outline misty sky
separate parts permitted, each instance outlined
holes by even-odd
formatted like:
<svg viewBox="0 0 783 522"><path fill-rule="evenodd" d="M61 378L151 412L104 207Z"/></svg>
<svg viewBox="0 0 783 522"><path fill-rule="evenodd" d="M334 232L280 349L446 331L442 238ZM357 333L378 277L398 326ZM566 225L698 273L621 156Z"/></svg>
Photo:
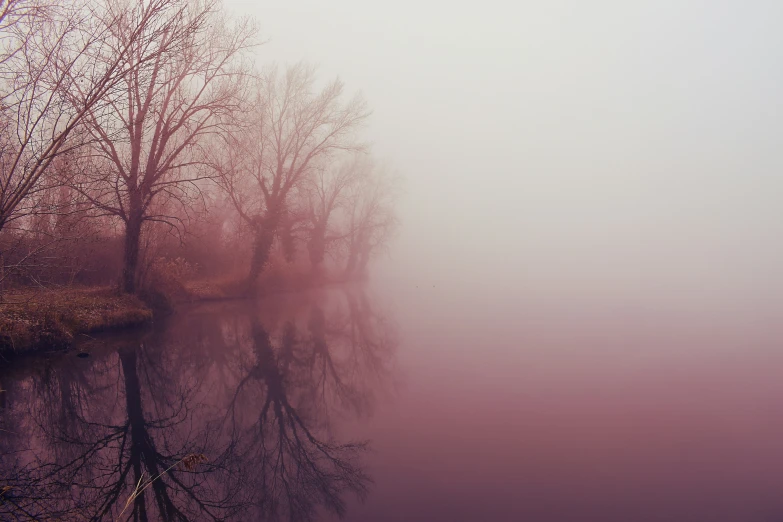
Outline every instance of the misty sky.
<svg viewBox="0 0 783 522"><path fill-rule="evenodd" d="M534 287L601 291L608 295L643 289L668 298L766 298L781 293L783 218L781 167L783 64L782 3L769 1L658 1L414 2L226 0L229 10L255 16L269 42L259 49L259 63L305 60L319 64L324 77L341 76L350 91L362 91L374 111L368 131L378 157L389 159L406 178L406 195L400 206L403 224L388 270L417 270L427 278L496 278Z"/></svg>

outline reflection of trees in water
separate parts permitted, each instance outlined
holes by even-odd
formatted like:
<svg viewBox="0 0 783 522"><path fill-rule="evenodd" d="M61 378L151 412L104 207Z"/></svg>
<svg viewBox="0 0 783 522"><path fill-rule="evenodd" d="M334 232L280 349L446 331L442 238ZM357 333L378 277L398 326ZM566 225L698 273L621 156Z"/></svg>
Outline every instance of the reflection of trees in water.
<svg viewBox="0 0 783 522"><path fill-rule="evenodd" d="M287 323L284 328L278 346L274 346L270 335L258 320L252 320L250 334L255 361L237 387L235 399L231 405L232 432L238 441L236 455L245 466L244 473L258 495L255 503L260 516L269 517L278 515L291 520L308 520L318 506L340 514L344 511L343 493L351 492L362 496L366 495L369 480L358 464L358 457L367 445L363 442L339 443L331 437L325 438L317 430L315 413L303 399L309 385L306 372L308 368L303 362L308 346L298 338L295 323ZM236 407L242 408L242 419L237 422Z"/></svg>
<svg viewBox="0 0 783 522"><path fill-rule="evenodd" d="M4 377L8 406L0 410L0 430L14 426L14 432L0 432L0 486L12 486L0 498L0 516L44 520L115 520L138 482L159 476L125 509L122 520L243 520L255 518L309 520L321 509L343 514L346 495L365 496L370 482L359 462L367 443L345 441L335 434L334 418L363 415L370 411L374 391L387 375L396 343L391 331L361 293L354 292L337 299L303 300L274 314L252 313L247 305L178 319L165 331L112 343L112 350L85 361L69 358L23 379ZM176 463L191 454L204 454L208 460L192 469ZM11 415L25 421L10 423Z"/></svg>
<svg viewBox="0 0 783 522"><path fill-rule="evenodd" d="M33 394L30 414L36 424L30 428L30 456L12 463L19 474L4 481L14 488L6 493L2 510L34 519L56 518L98 520L115 520L124 508L123 520L219 520L239 510L234 484L223 476L219 482L211 477L221 470L220 460L208 463L195 470L173 466L186 456L195 453L214 453L216 446L204 429L194 429L194 402L197 383L185 372L173 375L160 347L139 338L118 343L115 352L87 368L68 364L32 380L37 392ZM124 507L136 485L158 476L129 506Z"/></svg>

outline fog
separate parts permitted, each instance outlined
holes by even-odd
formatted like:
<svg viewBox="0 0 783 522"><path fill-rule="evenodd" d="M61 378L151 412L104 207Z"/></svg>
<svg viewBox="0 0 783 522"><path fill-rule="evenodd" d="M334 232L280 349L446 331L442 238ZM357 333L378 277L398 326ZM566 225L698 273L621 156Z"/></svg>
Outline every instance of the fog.
<svg viewBox="0 0 783 522"><path fill-rule="evenodd" d="M355 1L251 2L230 1L227 7L256 17L268 42L258 49L258 60L315 61L324 76L340 75L349 90L362 90L374 111L368 129L376 154L389 159L405 177L406 194L399 208L403 225L382 273L393 278L469 284L473 290L511 285L519 293L597 300L652 301L666 307L736 306L780 296L781 179L778 139L781 133L781 36L776 26L783 9L777 2L518 2L403 2L386 5Z"/></svg>
<svg viewBox="0 0 783 522"><path fill-rule="evenodd" d="M188 0L0 0L0 519L180 520L515 521L668 521L763 522L779 516L782 472L783 254L782 158L783 5L778 2L615 1L427 2Z"/></svg>

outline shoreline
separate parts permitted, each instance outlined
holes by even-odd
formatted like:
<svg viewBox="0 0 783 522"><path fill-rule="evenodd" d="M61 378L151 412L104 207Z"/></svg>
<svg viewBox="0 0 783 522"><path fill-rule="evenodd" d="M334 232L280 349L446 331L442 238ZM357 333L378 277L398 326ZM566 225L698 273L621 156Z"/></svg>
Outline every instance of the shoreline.
<svg viewBox="0 0 783 522"><path fill-rule="evenodd" d="M80 288L48 289L44 291L23 291L7 293L0 305L0 357L6 360L25 355L41 354L52 351L62 351L72 347L77 336L136 327L149 323L153 318L153 310L136 296L118 294L112 289L103 287L93 288Z"/></svg>
<svg viewBox="0 0 783 522"><path fill-rule="evenodd" d="M113 287L74 287L37 290L24 290L6 293L0 303L0 363L23 356L38 356L53 352L62 352L71 349L79 336L138 328L152 323L156 316L172 314L181 308L202 303L216 303L245 299L262 298L292 292L300 292L333 285L354 282L350 279L306 279L295 282L291 281L278 281L273 285L261 284L254 296L236 287L228 288L202 280L192 281L182 287L183 292L171 298L167 306L159 308L151 305L138 296L118 293Z"/></svg>

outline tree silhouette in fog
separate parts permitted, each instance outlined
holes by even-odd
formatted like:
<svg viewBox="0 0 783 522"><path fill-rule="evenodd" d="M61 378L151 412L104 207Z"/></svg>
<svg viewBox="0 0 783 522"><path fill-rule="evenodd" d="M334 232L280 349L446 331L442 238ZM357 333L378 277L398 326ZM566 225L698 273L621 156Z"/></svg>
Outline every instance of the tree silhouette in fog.
<svg viewBox="0 0 783 522"><path fill-rule="evenodd" d="M315 91L316 77L314 68L300 63L281 72L272 67L262 74L255 92L254 105L246 132L223 135L226 144L215 153L214 164L221 173L220 182L242 220L253 232L253 245L248 277L250 282L256 281L267 263L274 241L286 219L290 218L292 197L330 156L338 152L363 150L363 145L356 140L355 133L369 114L365 103L359 96L344 101L342 81L335 80L319 91Z"/></svg>

